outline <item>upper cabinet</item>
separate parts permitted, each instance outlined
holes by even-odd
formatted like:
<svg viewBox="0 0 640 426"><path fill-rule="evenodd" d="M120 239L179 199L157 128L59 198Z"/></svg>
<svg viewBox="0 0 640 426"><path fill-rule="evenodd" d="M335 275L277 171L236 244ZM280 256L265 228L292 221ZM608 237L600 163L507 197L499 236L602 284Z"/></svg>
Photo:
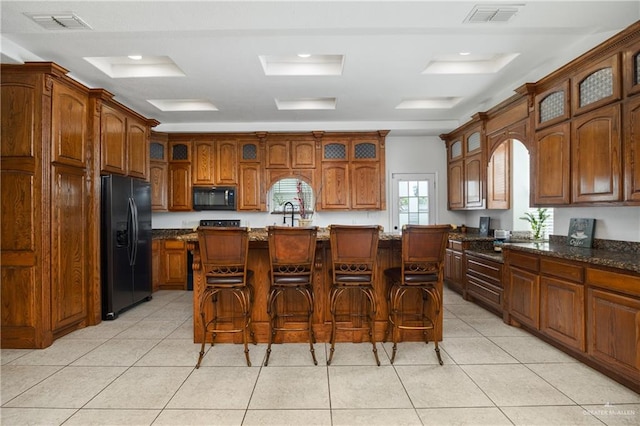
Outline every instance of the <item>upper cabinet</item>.
<svg viewBox="0 0 640 426"><path fill-rule="evenodd" d="M571 144L571 159L572 203L611 201L622 201L622 157L621 120L620 105L616 104L594 110L578 117L572 121Z"/></svg>
<svg viewBox="0 0 640 426"><path fill-rule="evenodd" d="M623 54L623 68L624 90L626 96L629 96L640 93L640 41L637 41L626 49Z"/></svg>
<svg viewBox="0 0 640 426"><path fill-rule="evenodd" d="M168 145L168 135L159 133L152 132L149 145L150 153L150 167L149 178L151 186L151 205L153 211L168 211Z"/></svg>
<svg viewBox="0 0 640 426"><path fill-rule="evenodd" d="M149 130L145 123L134 118L127 118L127 142L126 140L128 160L127 163L127 175L147 179L149 172L149 141L148 136Z"/></svg>
<svg viewBox="0 0 640 426"><path fill-rule="evenodd" d="M100 119L101 123L101 158L101 171L107 173L126 174L126 118L123 113L114 108L107 105L103 105Z"/></svg>
<svg viewBox="0 0 640 426"><path fill-rule="evenodd" d="M51 133L52 160L57 162L79 167L85 167L87 146L85 142L88 136L88 100L87 93L70 86L54 83L52 86Z"/></svg>
<svg viewBox="0 0 640 426"><path fill-rule="evenodd" d="M540 129L546 127L562 122L570 118L570 83L568 79L562 83L540 93L535 95L535 125L536 129Z"/></svg>
<svg viewBox="0 0 640 426"><path fill-rule="evenodd" d="M502 182L508 173L494 161L507 156L497 148L502 141L511 138L520 140L529 149L531 170L531 203L536 206L640 205L640 22L638 22L535 83L527 83L516 89L517 94L484 113L485 118L486 150L488 165L486 178L487 208L494 208L502 202ZM448 199L450 209L469 209L478 203L477 194L482 194L483 178L480 174L479 187L475 182L476 166L472 162L474 154L468 145L471 122L442 137L447 141L448 157ZM508 135L510 128L514 130L514 136ZM519 126L525 131L516 131Z"/></svg>
<svg viewBox="0 0 640 426"><path fill-rule="evenodd" d="M233 139L225 140L199 140L195 139L193 145L192 181L193 185L237 185L237 141Z"/></svg>
<svg viewBox="0 0 640 426"><path fill-rule="evenodd" d="M577 115L617 101L621 98L621 84L620 61L620 55L617 53L607 58L585 68L576 73L572 78L572 104L573 115Z"/></svg>
<svg viewBox="0 0 640 426"><path fill-rule="evenodd" d="M191 157L192 141L174 140L170 139L169 144L168 190L168 211L190 211L192 208L192 200Z"/></svg>
<svg viewBox="0 0 640 426"><path fill-rule="evenodd" d="M245 211L262 211L266 209L266 201L265 192L263 189L264 181L262 167L264 138L266 134L260 132L257 139L253 138L246 140L241 139L238 145L239 158L238 175L238 210Z"/></svg>
<svg viewBox="0 0 640 426"><path fill-rule="evenodd" d="M476 209L485 207L485 190L486 176L484 154L484 148L486 144L484 140L484 132L481 123L474 122L455 132L440 137L447 143L448 171L448 208L452 210Z"/></svg>
<svg viewBox="0 0 640 426"><path fill-rule="evenodd" d="M569 121L535 132L534 153L532 164L532 188L534 205L564 205L570 203L570 125Z"/></svg>
<svg viewBox="0 0 640 426"><path fill-rule="evenodd" d="M319 208L325 210L380 210L386 208L384 155L386 131L382 131L374 134L332 135L325 134L322 138L321 147L320 187L318 197L320 201Z"/></svg>
<svg viewBox="0 0 640 426"><path fill-rule="evenodd" d="M100 171L104 174L110 173L130 176L149 180L149 140L150 128L158 124L156 120L148 120L123 106L113 101L111 94L101 89L93 89L90 95L98 100L100 131Z"/></svg>
<svg viewBox="0 0 640 426"><path fill-rule="evenodd" d="M625 201L632 203L640 203L640 95L636 95L627 102L624 109L623 114L625 126L623 130L624 134L624 154L625 162L624 166L625 174L624 180L625 194Z"/></svg>

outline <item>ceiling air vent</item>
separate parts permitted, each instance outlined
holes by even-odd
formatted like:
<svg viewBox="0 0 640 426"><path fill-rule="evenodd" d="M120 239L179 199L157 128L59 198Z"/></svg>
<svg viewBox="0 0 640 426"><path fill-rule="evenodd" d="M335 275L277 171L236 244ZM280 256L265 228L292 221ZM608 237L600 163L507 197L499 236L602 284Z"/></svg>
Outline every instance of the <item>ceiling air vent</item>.
<svg viewBox="0 0 640 426"><path fill-rule="evenodd" d="M478 5L472 10L465 20L465 22L472 23L507 22L517 14L519 5L507 5L499 6Z"/></svg>
<svg viewBox="0 0 640 426"><path fill-rule="evenodd" d="M42 27L48 30L58 30L69 29L73 30L82 29L90 29L92 28L73 12L62 12L58 13L53 13L49 14L45 13L37 13L25 14L31 19Z"/></svg>

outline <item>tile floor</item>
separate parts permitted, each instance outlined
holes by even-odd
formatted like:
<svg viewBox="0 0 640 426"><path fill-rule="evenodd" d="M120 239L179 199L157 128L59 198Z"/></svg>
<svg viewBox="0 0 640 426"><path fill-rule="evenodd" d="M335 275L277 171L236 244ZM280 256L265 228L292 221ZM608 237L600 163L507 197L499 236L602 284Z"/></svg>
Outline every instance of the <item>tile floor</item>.
<svg viewBox="0 0 640 426"><path fill-rule="evenodd" d="M118 319L72 333L43 350L2 350L0 424L7 425L380 425L640 425L640 395L611 380L525 332L506 325L498 317L446 290L445 299L444 340L441 345L445 366L438 366L432 344L401 343L395 365L389 364L390 344L379 350L382 366L375 366L370 344L338 344L332 365L326 367L327 344L316 344L319 366L313 366L306 344L275 345L267 368L260 365L267 345L250 346L254 367L246 367L241 345L217 345L209 350L199 371L194 368L200 346L192 343L191 292L162 291L154 294L154 299L121 315Z"/></svg>

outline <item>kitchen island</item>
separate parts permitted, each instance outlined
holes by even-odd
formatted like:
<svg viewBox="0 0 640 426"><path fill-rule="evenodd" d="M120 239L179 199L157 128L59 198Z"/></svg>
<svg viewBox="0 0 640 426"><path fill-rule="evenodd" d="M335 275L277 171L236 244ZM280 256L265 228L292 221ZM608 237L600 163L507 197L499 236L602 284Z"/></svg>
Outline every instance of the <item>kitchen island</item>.
<svg viewBox="0 0 640 426"><path fill-rule="evenodd" d="M258 342L268 342L268 330L267 297L269 289L269 270L270 266L268 248L267 231L263 228L250 230L248 266L254 273L253 281L254 291L252 322ZM331 320L329 309L329 291L331 283L331 256L328 230L324 227L318 231L314 281L313 285L314 299L313 328L318 342L328 342L330 338ZM377 260L377 275L375 289L378 306L376 317L376 339L381 342L386 330L388 317L387 300L388 285L384 275L384 269L401 265L401 234L381 232ZM188 248L193 253L194 343L202 342L202 325L199 309L199 302L204 286L198 243L197 232L177 236L187 242ZM341 316L344 321L341 325L349 325L346 314L362 304L361 295L355 292L353 294L342 298L337 309L339 321ZM284 298L283 309L288 313L305 313L305 305L299 294L291 293ZM337 342L369 342L367 331L352 331L338 331ZM303 332L278 333L275 343L288 342L307 342L307 335ZM240 343L242 338L241 334L220 334L215 341ZM421 341L423 336L420 331L402 331L402 340ZM421 296L406 302L405 308L417 311L422 303ZM439 333L435 338L442 341L442 311L437 317ZM222 306L230 306L233 301L222 299ZM221 312L221 315L229 315L231 312ZM442 295L442 288L437 289ZM300 325L292 322L291 326Z"/></svg>

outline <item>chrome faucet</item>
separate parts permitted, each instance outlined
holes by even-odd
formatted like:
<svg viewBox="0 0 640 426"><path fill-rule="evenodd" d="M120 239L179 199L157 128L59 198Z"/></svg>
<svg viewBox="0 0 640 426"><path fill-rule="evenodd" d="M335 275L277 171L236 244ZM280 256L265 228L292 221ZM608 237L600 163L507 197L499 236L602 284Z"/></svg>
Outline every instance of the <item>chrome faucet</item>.
<svg viewBox="0 0 640 426"><path fill-rule="evenodd" d="M291 225L293 228L294 224L294 220L295 208L292 202L288 202L284 203L283 210L283 224L287 225L286 224L286 220L287 206L291 206Z"/></svg>

